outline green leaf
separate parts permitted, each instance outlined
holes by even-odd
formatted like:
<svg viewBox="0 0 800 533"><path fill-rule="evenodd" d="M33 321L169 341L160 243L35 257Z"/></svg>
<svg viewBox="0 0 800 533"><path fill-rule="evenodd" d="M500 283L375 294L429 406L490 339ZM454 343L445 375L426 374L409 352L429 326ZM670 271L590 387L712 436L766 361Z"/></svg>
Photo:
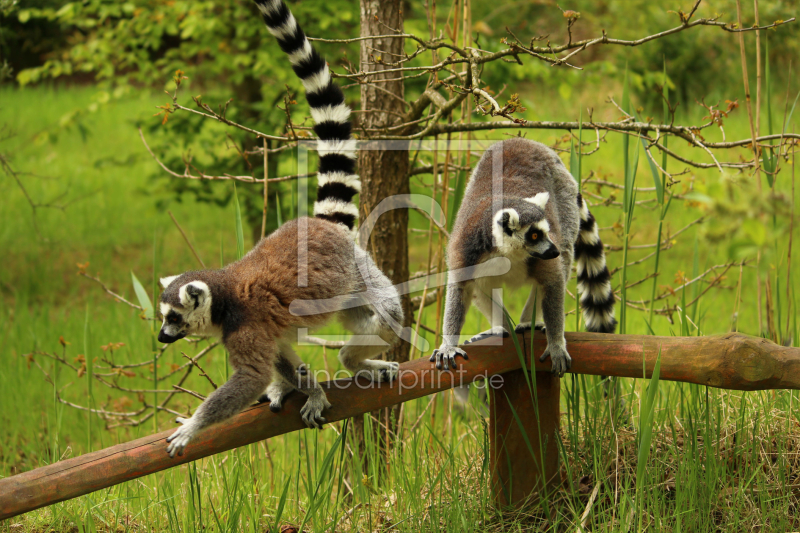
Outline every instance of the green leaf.
<svg viewBox="0 0 800 533"><path fill-rule="evenodd" d="M661 177L660 172L650 156L647 156L647 161L648 161L657 195L658 203L662 206L664 199L664 189ZM644 139L641 139L642 148L646 150L646 144Z"/></svg>
<svg viewBox="0 0 800 533"><path fill-rule="evenodd" d="M277 192L275 196L276 198L276 212L278 227L282 226L283 224L282 211L280 203L280 198Z"/></svg>
<svg viewBox="0 0 800 533"><path fill-rule="evenodd" d="M787 132L786 131L786 128L790 122L796 106L798 101L799 98L800 100L800 92L798 92L791 109L787 116L786 120L784 124L783 133Z"/></svg>
<svg viewBox="0 0 800 533"><path fill-rule="evenodd" d="M241 210L235 183L234 184L234 195L235 217L237 248L237 259L241 259L244 255L244 242Z"/></svg>
<svg viewBox="0 0 800 533"><path fill-rule="evenodd" d="M570 171L578 184L579 192L581 187L581 162L582 154L581 150L582 130L582 112L581 110L579 121L578 143L576 151L574 139L571 139L570 164Z"/></svg>
<svg viewBox="0 0 800 533"><path fill-rule="evenodd" d="M145 317L150 319L154 318L154 313L153 306L146 291L141 283L132 271L131 272L132 281L135 293L139 302L145 313Z"/></svg>
<svg viewBox="0 0 800 533"><path fill-rule="evenodd" d="M456 182L450 206L448 212L447 228L452 229L457 212L461 204L464 194L468 177L467 173L462 171L457 174Z"/></svg>
<svg viewBox="0 0 800 533"><path fill-rule="evenodd" d="M637 143L635 150L634 148L633 161L627 167L624 186L625 186L624 195L625 202L623 207L625 212L631 217L635 203L635 183L638 165L639 153L639 146Z"/></svg>
<svg viewBox="0 0 800 533"><path fill-rule="evenodd" d="M629 73L627 61L626 62L624 75L623 92L621 106L624 112L630 113L630 102L629 79Z"/></svg>

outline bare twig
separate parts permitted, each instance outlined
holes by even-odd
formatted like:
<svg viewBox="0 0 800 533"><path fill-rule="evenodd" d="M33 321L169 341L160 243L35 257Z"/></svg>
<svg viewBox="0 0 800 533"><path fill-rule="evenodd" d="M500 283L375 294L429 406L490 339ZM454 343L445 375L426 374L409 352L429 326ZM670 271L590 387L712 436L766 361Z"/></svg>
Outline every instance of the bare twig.
<svg viewBox="0 0 800 533"><path fill-rule="evenodd" d="M170 217L186 242L194 256L200 264L203 269L207 268L204 263L197 253L194 247L191 243L183 229L178 222L172 213L168 211Z"/></svg>

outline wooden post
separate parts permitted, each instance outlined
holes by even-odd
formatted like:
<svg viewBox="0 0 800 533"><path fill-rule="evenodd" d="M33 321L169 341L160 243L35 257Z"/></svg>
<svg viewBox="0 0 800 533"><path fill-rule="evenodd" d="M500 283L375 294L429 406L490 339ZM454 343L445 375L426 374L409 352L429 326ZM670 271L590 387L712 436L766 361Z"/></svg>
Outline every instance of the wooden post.
<svg viewBox="0 0 800 533"><path fill-rule="evenodd" d="M492 486L497 504L519 506L531 501L543 490L557 482L559 473L557 437L559 426L560 379L547 372L535 372L535 378L530 382L524 370L517 370L502 375L503 381L499 387L491 388L490 441L490 463Z"/></svg>

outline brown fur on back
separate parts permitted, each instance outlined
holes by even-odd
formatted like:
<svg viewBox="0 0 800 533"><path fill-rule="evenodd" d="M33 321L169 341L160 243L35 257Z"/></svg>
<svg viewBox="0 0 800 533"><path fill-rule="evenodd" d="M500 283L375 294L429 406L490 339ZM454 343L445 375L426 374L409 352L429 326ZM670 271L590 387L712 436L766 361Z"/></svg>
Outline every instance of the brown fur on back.
<svg viewBox="0 0 800 533"><path fill-rule="evenodd" d="M327 322L331 317L330 313L312 316L296 317L289 312L289 304L295 300L322 299L347 294L353 291L353 277L354 259L352 238L343 226L314 218L306 218L285 223L281 228L262 240L242 259L224 268L226 277L235 281L233 295L242 307L249 310L246 322L260 322L276 338L281 336L286 328L295 325L311 326ZM307 283L301 288L298 273L302 265L307 272ZM298 232L303 240L298 246ZM300 224L308 226L298 231Z"/></svg>

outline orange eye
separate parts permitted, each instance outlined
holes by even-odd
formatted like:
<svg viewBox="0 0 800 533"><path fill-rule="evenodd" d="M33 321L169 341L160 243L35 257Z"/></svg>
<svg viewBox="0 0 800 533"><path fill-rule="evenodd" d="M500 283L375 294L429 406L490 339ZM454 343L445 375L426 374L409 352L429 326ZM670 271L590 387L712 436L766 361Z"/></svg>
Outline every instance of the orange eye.
<svg viewBox="0 0 800 533"><path fill-rule="evenodd" d="M531 235L531 239L533 240L537 240L538 238L538 233L534 232Z"/></svg>

